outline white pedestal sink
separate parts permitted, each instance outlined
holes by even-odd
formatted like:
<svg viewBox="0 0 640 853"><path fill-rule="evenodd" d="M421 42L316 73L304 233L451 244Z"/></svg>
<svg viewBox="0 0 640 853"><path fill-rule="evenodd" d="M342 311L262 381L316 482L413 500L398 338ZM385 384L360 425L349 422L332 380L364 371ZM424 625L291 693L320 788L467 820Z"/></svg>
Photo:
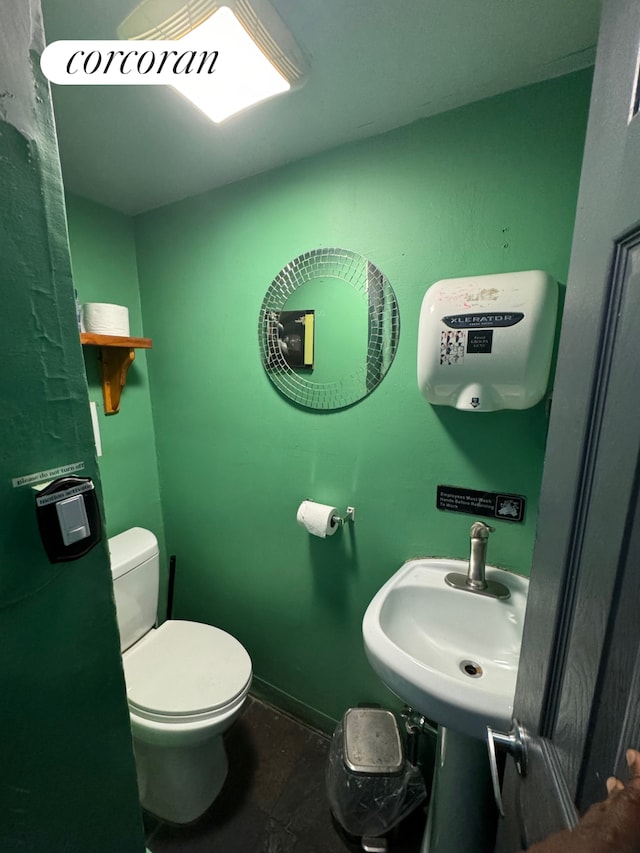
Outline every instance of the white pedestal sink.
<svg viewBox="0 0 640 853"><path fill-rule="evenodd" d="M503 731L510 730L528 586L528 579L487 565L485 578L505 584L511 592L509 599L501 600L447 586L445 576L451 572L467 573L467 561L432 558L410 560L397 571L372 599L363 619L363 635L366 654L372 666L386 686L403 701L440 726L428 825L422 851L431 853L487 853L493 848L491 823L496 821L491 801L486 742L486 726Z"/></svg>

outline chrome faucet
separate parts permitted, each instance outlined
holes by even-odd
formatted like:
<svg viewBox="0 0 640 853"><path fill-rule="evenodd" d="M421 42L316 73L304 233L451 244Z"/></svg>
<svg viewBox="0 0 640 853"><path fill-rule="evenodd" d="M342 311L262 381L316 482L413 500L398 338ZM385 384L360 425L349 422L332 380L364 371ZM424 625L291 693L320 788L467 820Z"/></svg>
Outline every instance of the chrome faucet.
<svg viewBox="0 0 640 853"><path fill-rule="evenodd" d="M455 588L494 598L503 599L509 598L510 592L507 587L500 583L492 580L487 581L485 577L486 561L486 556L489 534L496 529L480 521L477 521L472 524L470 531L471 547L467 574L453 572L446 575L445 580L447 584Z"/></svg>
<svg viewBox="0 0 640 853"><path fill-rule="evenodd" d="M486 560L486 556L489 534L495 532L495 528L488 525L481 521L477 521L471 526L470 533L471 547L466 584L476 590L483 590L487 588L487 583L485 578Z"/></svg>

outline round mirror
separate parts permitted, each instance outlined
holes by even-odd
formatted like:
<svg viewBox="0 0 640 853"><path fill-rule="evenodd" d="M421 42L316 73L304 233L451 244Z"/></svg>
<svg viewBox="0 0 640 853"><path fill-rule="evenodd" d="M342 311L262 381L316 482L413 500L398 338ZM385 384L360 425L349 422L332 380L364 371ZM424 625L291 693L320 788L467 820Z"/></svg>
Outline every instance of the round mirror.
<svg viewBox="0 0 640 853"><path fill-rule="evenodd" d="M374 390L389 370L397 349L400 328L399 311L394 292L386 276L367 259L346 249L324 248L310 251L297 257L281 270L270 285L261 307L258 332L262 363L269 378L282 394L303 407L324 410L340 409L356 403Z"/></svg>

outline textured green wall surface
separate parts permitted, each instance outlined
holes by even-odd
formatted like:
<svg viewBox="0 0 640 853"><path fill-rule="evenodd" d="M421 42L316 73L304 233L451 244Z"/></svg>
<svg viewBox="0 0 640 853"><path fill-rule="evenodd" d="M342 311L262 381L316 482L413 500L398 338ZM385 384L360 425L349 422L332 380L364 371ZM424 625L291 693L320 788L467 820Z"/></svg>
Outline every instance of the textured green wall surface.
<svg viewBox="0 0 640 853"><path fill-rule="evenodd" d="M119 412L113 415L104 415L99 366L99 349L85 345L84 354L90 399L96 402L103 453L99 459L108 535L115 535L133 526L146 527L155 533L163 550L164 539L153 423L148 383L147 358L153 358L154 350L138 349L133 363L128 372ZM68 195L66 200L73 278L80 302L108 302L126 306L129 311L131 336L144 336L140 306L133 224L130 218L92 202Z"/></svg>
<svg viewBox="0 0 640 853"><path fill-rule="evenodd" d="M591 79L589 73L579 73L481 102L138 217L135 226L145 330L155 338L150 373L167 545L177 555L176 616L214 623L239 637L251 655L259 685L276 691L316 721L338 719L347 707L362 701L392 699L368 666L362 646L361 620L370 598L404 561L418 554L468 558L470 516L440 512L434 507L437 483L523 494L529 501L524 525L498 521L489 546L489 562L528 574L534 537L547 423L544 403L524 412L470 413L428 405L416 387L416 348L419 307L427 287L440 278L538 268L566 280ZM259 363L257 319L263 295L277 271L300 253L321 246L342 246L367 256L390 278L401 312L400 346L394 364L381 386L357 406L323 415L296 407L277 393ZM296 508L304 498L357 510L356 524L326 540L311 537L296 524Z"/></svg>
<svg viewBox="0 0 640 853"><path fill-rule="evenodd" d="M0 381L0 507L3 521L0 536L0 729L3 734L0 792L0 849L6 853L141 853L144 847L108 557L104 543L95 547L87 556L69 563L49 564L39 539L32 488L14 485L13 479L73 463L84 462L83 472L100 485L91 432L86 384L76 323L61 179L48 88L39 71L38 56L43 44L38 1L11 0L4 6L0 42L0 73L3 95L0 111L0 258L3 288L0 327L4 358Z"/></svg>

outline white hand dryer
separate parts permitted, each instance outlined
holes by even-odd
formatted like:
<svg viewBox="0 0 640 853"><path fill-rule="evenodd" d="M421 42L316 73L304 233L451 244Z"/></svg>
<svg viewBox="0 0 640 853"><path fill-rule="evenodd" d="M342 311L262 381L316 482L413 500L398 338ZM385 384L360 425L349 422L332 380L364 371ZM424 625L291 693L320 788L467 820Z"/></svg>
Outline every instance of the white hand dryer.
<svg viewBox="0 0 640 853"><path fill-rule="evenodd" d="M504 409L526 409L540 402L546 391L551 363L557 314L558 288L556 281L545 272L535 270L440 280L432 285L425 294L420 314L418 344L418 385L426 399L434 405L449 405L462 410L488 412Z"/></svg>

